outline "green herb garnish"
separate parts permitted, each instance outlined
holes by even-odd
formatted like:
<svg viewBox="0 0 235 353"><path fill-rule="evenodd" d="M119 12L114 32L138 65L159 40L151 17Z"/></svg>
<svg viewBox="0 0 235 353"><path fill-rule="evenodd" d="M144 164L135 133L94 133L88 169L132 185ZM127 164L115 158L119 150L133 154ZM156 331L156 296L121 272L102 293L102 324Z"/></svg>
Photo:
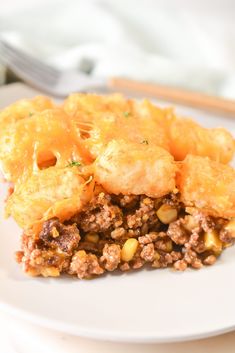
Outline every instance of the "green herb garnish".
<svg viewBox="0 0 235 353"><path fill-rule="evenodd" d="M82 165L80 162L76 161L73 161L66 166L66 167L70 167L77 166L78 167Z"/></svg>
<svg viewBox="0 0 235 353"><path fill-rule="evenodd" d="M141 144L145 144L148 145L149 143L147 139L145 139L141 141Z"/></svg>
<svg viewBox="0 0 235 353"><path fill-rule="evenodd" d="M126 112L123 112L124 117L126 117L126 118L130 116L130 112L128 111L124 111Z"/></svg>
<svg viewBox="0 0 235 353"><path fill-rule="evenodd" d="M30 118L33 114L33 112L29 112L29 116Z"/></svg>

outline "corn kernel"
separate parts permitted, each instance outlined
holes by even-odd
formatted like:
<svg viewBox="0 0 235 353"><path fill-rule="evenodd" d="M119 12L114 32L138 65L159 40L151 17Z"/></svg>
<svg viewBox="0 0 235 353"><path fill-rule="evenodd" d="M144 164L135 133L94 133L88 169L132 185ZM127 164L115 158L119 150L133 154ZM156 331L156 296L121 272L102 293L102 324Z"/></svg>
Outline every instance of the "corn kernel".
<svg viewBox="0 0 235 353"><path fill-rule="evenodd" d="M230 233L231 233L232 238L235 238L235 218L231 219L225 226L224 229Z"/></svg>
<svg viewBox="0 0 235 353"><path fill-rule="evenodd" d="M217 232L214 230L209 231L204 233L204 238L205 248L208 250L212 250L215 254L219 255L221 253L222 249L222 242L219 238Z"/></svg>
<svg viewBox="0 0 235 353"><path fill-rule="evenodd" d="M165 244L166 248L165 249L166 252L171 252L173 249L172 241L170 240L168 240Z"/></svg>
<svg viewBox="0 0 235 353"><path fill-rule="evenodd" d="M177 210L171 206L166 204L163 204L157 211L156 213L160 221L165 224L168 224L176 220L177 218Z"/></svg>
<svg viewBox="0 0 235 353"><path fill-rule="evenodd" d="M198 221L191 215L187 215L185 218L184 228L189 231L191 232L191 231L197 227L198 227Z"/></svg>
<svg viewBox="0 0 235 353"><path fill-rule="evenodd" d="M156 251L155 250L154 256L154 260L159 260L160 258L160 254Z"/></svg>
<svg viewBox="0 0 235 353"><path fill-rule="evenodd" d="M80 250L76 252L74 256L81 258L84 258L86 255L86 251L84 250Z"/></svg>
<svg viewBox="0 0 235 353"><path fill-rule="evenodd" d="M41 270L42 277L43 276L44 277L58 277L60 274L59 270L57 269L59 268L53 267L48 267Z"/></svg>
<svg viewBox="0 0 235 353"><path fill-rule="evenodd" d="M148 198L145 198L142 202L146 205L152 204L150 203L152 202L150 198L146 197Z"/></svg>
<svg viewBox="0 0 235 353"><path fill-rule="evenodd" d="M121 251L121 258L122 260L127 262L132 260L136 252L138 247L138 243L137 239L133 238L129 238L124 244Z"/></svg>
<svg viewBox="0 0 235 353"><path fill-rule="evenodd" d="M55 238L59 237L60 234L59 233L57 229L55 228L57 227L53 227L52 230L51 234L52 232L52 237Z"/></svg>
<svg viewBox="0 0 235 353"><path fill-rule="evenodd" d="M99 237L98 234L94 233L87 233L85 236L85 241L91 242L93 243L97 243L99 241Z"/></svg>

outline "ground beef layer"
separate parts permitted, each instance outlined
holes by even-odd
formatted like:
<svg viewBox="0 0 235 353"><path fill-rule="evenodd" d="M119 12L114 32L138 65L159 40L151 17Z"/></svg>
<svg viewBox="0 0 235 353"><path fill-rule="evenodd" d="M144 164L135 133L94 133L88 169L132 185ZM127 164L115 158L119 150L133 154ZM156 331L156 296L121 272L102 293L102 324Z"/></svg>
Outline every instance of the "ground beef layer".
<svg viewBox="0 0 235 353"><path fill-rule="evenodd" d="M206 216L193 209L188 209L180 202L178 194L170 194L157 200L144 195L138 196L110 195L100 191L82 212L74 216L71 220L61 223L56 217L45 222L41 231L38 236L23 233L22 240L22 250L16 253L16 260L23 265L25 272L31 275L58 276L63 273L75 275L79 278L90 278L113 270L127 271L140 268L145 265L155 268L172 267L176 270L184 271L188 266L199 270L203 265L213 265L223 249L233 243L233 234L226 227L228 220Z"/></svg>

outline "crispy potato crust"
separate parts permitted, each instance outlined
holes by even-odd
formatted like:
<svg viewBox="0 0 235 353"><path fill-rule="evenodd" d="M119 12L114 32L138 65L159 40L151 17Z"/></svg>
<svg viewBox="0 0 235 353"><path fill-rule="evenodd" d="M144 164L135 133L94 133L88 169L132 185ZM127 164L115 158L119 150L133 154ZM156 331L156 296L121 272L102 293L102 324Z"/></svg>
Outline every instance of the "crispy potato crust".
<svg viewBox="0 0 235 353"><path fill-rule="evenodd" d="M0 113L0 165L6 179L14 184L15 190L7 202L7 213L12 215L23 228L30 228L32 224L50 216L56 216L62 219L77 212L77 207L86 187L82 186L92 177L92 182L111 194L136 195L146 195L155 199L170 193L181 192L181 200L189 207L195 207L210 215L230 218L234 216L234 170L224 164L230 161L234 152L234 140L230 133L223 128L206 129L189 119L178 118L172 109L156 107L147 100L140 102L129 100L118 94L103 96L88 94L72 94L61 106L57 106L46 97L37 97L31 100L21 100L10 106ZM63 190L69 193L65 198Z"/></svg>
<svg viewBox="0 0 235 353"><path fill-rule="evenodd" d="M210 215L223 217L227 218L231 217L235 217L235 171L232 167L218 163L209 159L198 156L188 155L184 161L182 162L177 182L179 190L181 194L181 198L184 203L189 206L193 206L200 210L202 210Z"/></svg>

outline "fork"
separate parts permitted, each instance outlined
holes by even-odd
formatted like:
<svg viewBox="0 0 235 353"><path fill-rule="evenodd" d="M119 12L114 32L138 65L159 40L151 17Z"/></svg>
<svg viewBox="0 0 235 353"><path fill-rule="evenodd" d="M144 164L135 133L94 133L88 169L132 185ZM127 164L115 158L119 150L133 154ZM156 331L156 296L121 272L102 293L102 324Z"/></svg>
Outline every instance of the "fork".
<svg viewBox="0 0 235 353"><path fill-rule="evenodd" d="M52 96L63 98L74 92L100 92L115 91L127 93L133 95L145 96L164 100L169 102L173 102L192 107L213 112L217 114L225 114L235 118L235 101L212 96L205 94L172 87L159 85L150 83L139 82L128 78L100 78L89 75L85 70L80 72L70 71L61 71L28 54L17 48L4 39L0 39L0 51L1 57L8 67L28 84Z"/></svg>
<svg viewBox="0 0 235 353"><path fill-rule="evenodd" d="M7 66L20 78L27 83L43 92L50 94L56 97L66 97L69 93L77 91L88 91L105 88L105 79L102 79L90 76L81 71L80 72L70 71L61 71L28 54L17 48L5 40L1 39L0 42L0 51L1 57Z"/></svg>

